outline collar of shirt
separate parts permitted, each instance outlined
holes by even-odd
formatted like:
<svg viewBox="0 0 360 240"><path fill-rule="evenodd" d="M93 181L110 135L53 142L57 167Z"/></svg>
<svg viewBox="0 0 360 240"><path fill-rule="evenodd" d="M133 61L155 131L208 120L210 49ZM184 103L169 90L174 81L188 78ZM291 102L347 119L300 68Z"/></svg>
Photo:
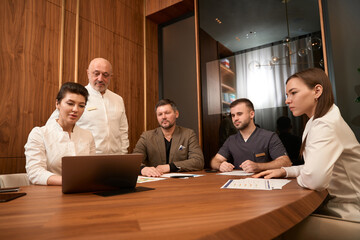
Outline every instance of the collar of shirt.
<svg viewBox="0 0 360 240"><path fill-rule="evenodd" d="M56 130L58 133L62 134L66 134L68 137L68 133L64 131L60 124L55 120L57 119L52 119L52 121L49 121L45 124L48 125L52 128ZM76 134L78 130L77 131L78 127L76 124L73 129L72 134Z"/></svg>

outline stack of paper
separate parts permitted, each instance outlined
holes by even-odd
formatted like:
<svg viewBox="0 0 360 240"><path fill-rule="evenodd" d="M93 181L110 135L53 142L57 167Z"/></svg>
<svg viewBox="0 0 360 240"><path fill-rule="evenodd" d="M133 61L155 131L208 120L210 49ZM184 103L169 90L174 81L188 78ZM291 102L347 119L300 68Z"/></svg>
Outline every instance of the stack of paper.
<svg viewBox="0 0 360 240"><path fill-rule="evenodd" d="M199 177L204 175L195 174L185 173L168 173L166 174L161 175L161 177L170 178L186 178L184 179L191 177Z"/></svg>
<svg viewBox="0 0 360 240"><path fill-rule="evenodd" d="M281 188L292 180L282 179L271 179L251 178L247 178L245 179L231 179L226 182L221 188L230 189L249 189L260 190L264 190L283 189Z"/></svg>
<svg viewBox="0 0 360 240"><path fill-rule="evenodd" d="M229 172L224 172L216 174L219 175L223 175L238 176L246 176L253 175L253 173L248 173L242 170L236 170Z"/></svg>

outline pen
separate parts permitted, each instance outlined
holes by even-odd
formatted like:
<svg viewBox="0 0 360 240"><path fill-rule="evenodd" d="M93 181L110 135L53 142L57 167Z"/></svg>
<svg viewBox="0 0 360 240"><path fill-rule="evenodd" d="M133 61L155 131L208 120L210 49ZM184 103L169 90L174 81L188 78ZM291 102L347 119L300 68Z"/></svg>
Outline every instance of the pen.
<svg viewBox="0 0 360 240"><path fill-rule="evenodd" d="M266 181L268 188L268 189L272 189L270 187L269 180L266 180Z"/></svg>

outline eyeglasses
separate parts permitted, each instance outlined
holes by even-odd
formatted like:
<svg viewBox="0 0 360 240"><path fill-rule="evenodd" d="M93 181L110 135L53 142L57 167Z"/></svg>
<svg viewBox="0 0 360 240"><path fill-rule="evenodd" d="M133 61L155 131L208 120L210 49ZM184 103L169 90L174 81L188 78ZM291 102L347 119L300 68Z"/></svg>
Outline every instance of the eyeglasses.
<svg viewBox="0 0 360 240"><path fill-rule="evenodd" d="M99 75L102 74L102 75L105 79L109 78L112 74L108 73L109 72L104 72L102 73L99 71L96 71L92 72L92 75L95 77L101 76Z"/></svg>

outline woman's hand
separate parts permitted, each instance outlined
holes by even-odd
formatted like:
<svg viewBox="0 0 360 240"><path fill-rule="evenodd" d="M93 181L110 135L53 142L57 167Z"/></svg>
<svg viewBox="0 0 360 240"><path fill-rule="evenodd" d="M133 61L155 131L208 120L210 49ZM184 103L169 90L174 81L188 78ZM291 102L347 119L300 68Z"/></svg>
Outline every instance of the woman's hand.
<svg viewBox="0 0 360 240"><path fill-rule="evenodd" d="M285 169L281 168L279 169L273 169L264 171L259 173L252 176L253 178L257 178L264 177L265 179L276 178L282 178L286 177L286 173Z"/></svg>
<svg viewBox="0 0 360 240"><path fill-rule="evenodd" d="M47 185L60 185L61 187L62 183L62 176L54 175L50 176L47 180Z"/></svg>

